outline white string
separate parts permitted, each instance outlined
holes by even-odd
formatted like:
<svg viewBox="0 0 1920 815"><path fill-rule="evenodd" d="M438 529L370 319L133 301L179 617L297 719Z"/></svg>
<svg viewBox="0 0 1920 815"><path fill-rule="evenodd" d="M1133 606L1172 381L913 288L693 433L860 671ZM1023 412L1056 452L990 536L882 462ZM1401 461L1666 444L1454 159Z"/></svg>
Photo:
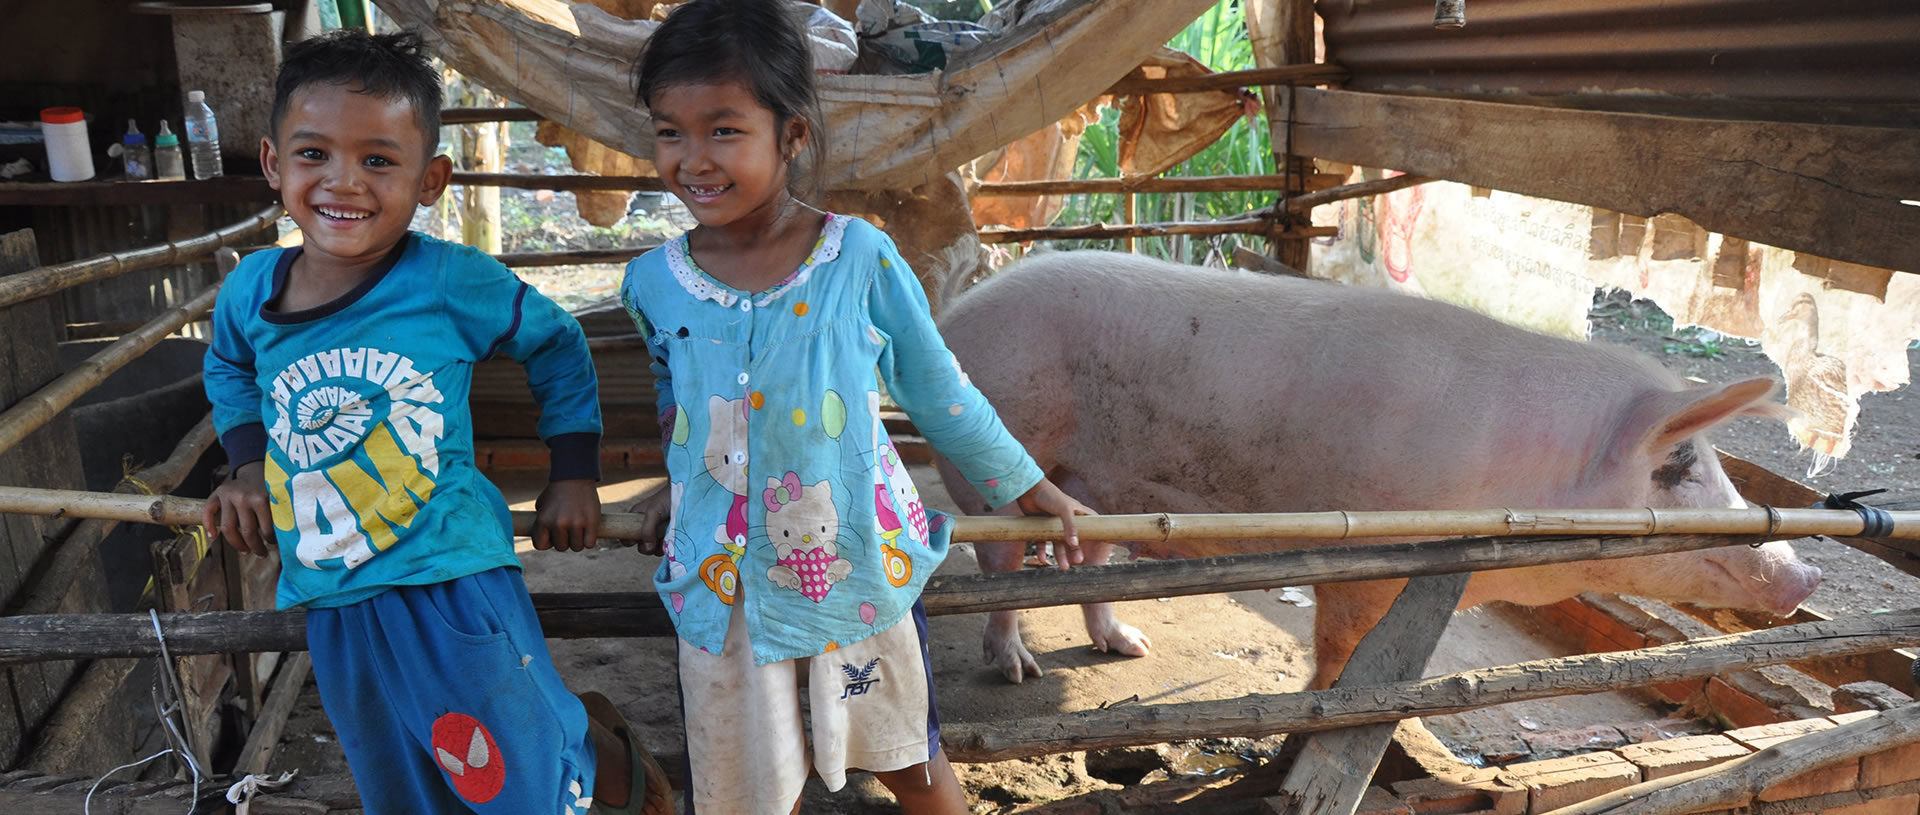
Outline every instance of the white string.
<svg viewBox="0 0 1920 815"><path fill-rule="evenodd" d="M114 774L122 770L146 764L173 752L172 747L150 756L115 768L105 774L93 784L83 802L83 815L90 815L90 806L91 798L101 783ZM197 800L197 793L194 801L189 802L189 813Z"/></svg>
<svg viewBox="0 0 1920 815"><path fill-rule="evenodd" d="M192 794L188 801L188 813L192 813L198 803L201 780L207 775L192 752L190 744L174 719L175 712L185 708L178 691L179 683L173 671L172 661L156 611L149 608L150 619L160 650L159 683L158 695L166 699L155 698L155 708L169 747L144 759L116 767L94 782L83 802L83 815L90 815L91 798L105 780L121 770L143 765L170 754L180 757L192 774Z"/></svg>
<svg viewBox="0 0 1920 815"><path fill-rule="evenodd" d="M284 772L276 778L248 773L241 780L230 786L225 796L227 801L237 805L235 811L236 815L248 815L250 804L256 794L274 789L289 783L297 775L297 770Z"/></svg>

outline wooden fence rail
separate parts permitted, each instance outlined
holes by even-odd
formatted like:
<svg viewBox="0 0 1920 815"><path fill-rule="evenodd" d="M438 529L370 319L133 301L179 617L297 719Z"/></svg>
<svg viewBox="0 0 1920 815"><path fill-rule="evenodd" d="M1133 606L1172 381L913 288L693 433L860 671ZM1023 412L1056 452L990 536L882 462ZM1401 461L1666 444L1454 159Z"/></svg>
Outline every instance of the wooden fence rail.
<svg viewBox="0 0 1920 815"><path fill-rule="evenodd" d="M929 581L922 597L929 615L941 615L1202 594L1335 582L1424 576L1709 548L1763 538L1695 535L1662 535L1639 537L1532 538L1512 539L1474 538L1406 543L1354 545L1186 560L1147 561L1071 570L1030 570L1006 574L938 576ZM143 615L43 615L0 618L0 662L135 656L158 652L149 620ZM673 630L656 592L536 594L533 599L546 635L555 638L672 636ZM300 650L304 647L304 613L299 611L173 613L162 617L169 648L175 654Z"/></svg>
<svg viewBox="0 0 1920 815"><path fill-rule="evenodd" d="M1623 689L1709 677L1731 669L1787 663L1803 659L1875 652L1920 643L1920 608L1695 640L1644 649L1551 658L1395 683L1282 694L1258 694L1227 700L1132 706L1048 715L988 725L942 724L943 743L956 762L1002 761L1053 753L1144 745L1197 737L1224 738L1324 731L1422 716L1443 715L1512 702Z"/></svg>

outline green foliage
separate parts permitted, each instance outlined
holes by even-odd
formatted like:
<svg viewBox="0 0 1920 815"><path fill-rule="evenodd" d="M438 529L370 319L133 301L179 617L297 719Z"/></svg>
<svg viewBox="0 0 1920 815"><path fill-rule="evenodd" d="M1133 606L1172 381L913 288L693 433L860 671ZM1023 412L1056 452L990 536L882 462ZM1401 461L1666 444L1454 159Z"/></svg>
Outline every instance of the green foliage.
<svg viewBox="0 0 1920 815"><path fill-rule="evenodd" d="M1191 55L1215 71L1247 70L1256 66L1246 32L1240 0L1222 0L1168 42L1168 46ZM1263 175L1276 171L1264 118L1242 119L1218 140L1164 176ZM1144 193L1135 195L1137 223L1185 220L1216 220L1240 216L1271 204L1275 194L1270 192L1220 192L1212 193ZM1106 110L1100 122L1088 127L1080 145L1074 176L1078 178L1118 177L1118 111ZM1124 220L1122 196L1108 194L1070 195L1056 224L1120 223ZM1139 238L1138 252L1185 262L1201 262L1210 246L1206 238ZM1121 241L1051 241L1056 248L1120 248Z"/></svg>

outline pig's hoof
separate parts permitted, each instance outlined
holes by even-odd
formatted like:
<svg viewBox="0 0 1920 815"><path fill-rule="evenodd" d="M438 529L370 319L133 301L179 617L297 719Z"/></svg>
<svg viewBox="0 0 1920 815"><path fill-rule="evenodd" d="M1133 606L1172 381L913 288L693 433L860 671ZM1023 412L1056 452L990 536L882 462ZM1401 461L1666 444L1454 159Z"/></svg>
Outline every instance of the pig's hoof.
<svg viewBox="0 0 1920 815"><path fill-rule="evenodd" d="M1093 646L1100 651L1135 657L1144 657L1150 653L1151 642L1147 635L1130 625L1112 619L1105 625L1098 628L1090 627L1089 633Z"/></svg>
<svg viewBox="0 0 1920 815"><path fill-rule="evenodd" d="M1015 684L1021 684L1026 677L1038 678L1044 675L1037 661L1017 637L1010 640L995 641L990 638L984 642L984 662L997 669L1006 679Z"/></svg>

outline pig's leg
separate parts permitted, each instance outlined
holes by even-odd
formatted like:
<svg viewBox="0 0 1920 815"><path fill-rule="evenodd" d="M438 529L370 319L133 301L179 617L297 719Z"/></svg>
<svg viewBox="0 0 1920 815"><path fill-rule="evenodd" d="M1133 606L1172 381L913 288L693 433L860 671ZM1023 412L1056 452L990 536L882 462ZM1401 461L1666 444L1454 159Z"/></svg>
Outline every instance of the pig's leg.
<svg viewBox="0 0 1920 815"><path fill-rule="evenodd" d="M1136 628L1118 620L1112 602L1082 604L1083 617L1092 646L1103 652L1139 657L1147 656L1151 647L1150 639ZM1056 483L1064 492L1097 511L1105 512L1091 495L1087 484L1076 475L1065 471L1055 472ZM1087 542L1081 544L1084 565L1106 565L1115 547L1112 542Z"/></svg>
<svg viewBox="0 0 1920 815"><path fill-rule="evenodd" d="M1039 677L1044 675L1035 658L1023 643L1018 610L1003 610L989 613L982 641L984 662L998 670L1010 681L1018 685L1027 677ZM1022 569L1026 546L1024 542L974 542L977 564L983 573L1013 572ZM1019 513L1017 507L1011 506L993 514L1010 515Z"/></svg>
<svg viewBox="0 0 1920 815"><path fill-rule="evenodd" d="M984 662L997 669L1010 681L1017 684L1027 677L1043 676L1037 661L1023 643L1017 610L990 611L982 642ZM1015 515L1019 508L1011 504L996 511L990 511L985 500L944 456L936 456L936 464L944 486L957 507L968 515ZM993 542L979 541L973 543L977 564L983 573L1013 572L1022 568L1026 544L1022 542Z"/></svg>

